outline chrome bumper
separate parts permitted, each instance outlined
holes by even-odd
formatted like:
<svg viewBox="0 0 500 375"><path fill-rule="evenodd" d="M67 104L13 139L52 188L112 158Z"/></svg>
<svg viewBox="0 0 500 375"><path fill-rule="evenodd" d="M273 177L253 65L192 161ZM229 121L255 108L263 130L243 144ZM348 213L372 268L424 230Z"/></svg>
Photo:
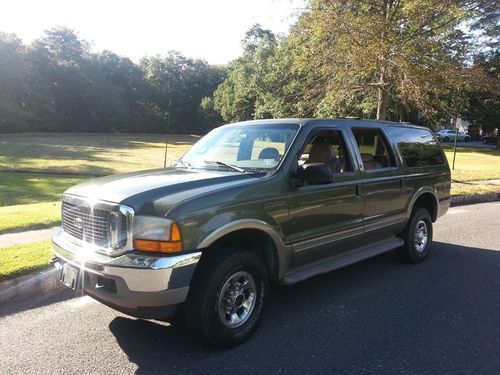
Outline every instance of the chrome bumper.
<svg viewBox="0 0 500 375"><path fill-rule="evenodd" d="M117 257L113 257L93 251L92 247L82 247L72 241L60 230L53 238L53 253L62 263L66 262L80 270L82 286L86 293L98 300L114 308L132 315L147 317L156 317L152 308L159 308L178 305L186 300L192 275L201 256L201 252L196 252L173 256L155 256L132 253L128 253Z"/></svg>

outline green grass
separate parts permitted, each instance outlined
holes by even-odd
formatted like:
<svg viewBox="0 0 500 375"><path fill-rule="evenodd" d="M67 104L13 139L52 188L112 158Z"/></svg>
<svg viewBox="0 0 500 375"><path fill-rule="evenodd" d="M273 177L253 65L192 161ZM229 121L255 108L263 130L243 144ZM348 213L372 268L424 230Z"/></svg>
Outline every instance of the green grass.
<svg viewBox="0 0 500 375"><path fill-rule="evenodd" d="M84 177L38 174L28 173L0 172L0 206L22 205L27 204L54 201L59 201L63 191L72 186L82 181Z"/></svg>
<svg viewBox="0 0 500 375"><path fill-rule="evenodd" d="M451 190L451 196L470 195L477 194L500 193L500 185L488 185L468 184L464 184L458 183L460 184L453 184Z"/></svg>
<svg viewBox="0 0 500 375"><path fill-rule="evenodd" d="M0 222L0 234L10 232L14 232L31 229L40 229L60 224L61 212L61 202L46 202L24 205L19 205L0 207L0 216L2 219Z"/></svg>
<svg viewBox="0 0 500 375"><path fill-rule="evenodd" d="M0 248L0 280L16 277L33 271L49 267L48 262L51 258L51 241L43 241L34 243L10 246Z"/></svg>
<svg viewBox="0 0 500 375"><path fill-rule="evenodd" d="M142 134L50 133L34 133L32 134L14 134L0 135L0 170L7 171L41 172L59 174L94 175L107 175L115 173L162 167L164 162L165 140L169 142L166 164L170 164L183 155L200 136L182 135L171 135L167 136L159 134L151 135Z"/></svg>
<svg viewBox="0 0 500 375"><path fill-rule="evenodd" d="M493 179L500 179L500 150L494 149L464 148L457 148L457 151L455 163L455 170L452 171L452 179L455 181L475 181ZM453 156L453 149L446 146L445 151L451 169L452 166Z"/></svg>

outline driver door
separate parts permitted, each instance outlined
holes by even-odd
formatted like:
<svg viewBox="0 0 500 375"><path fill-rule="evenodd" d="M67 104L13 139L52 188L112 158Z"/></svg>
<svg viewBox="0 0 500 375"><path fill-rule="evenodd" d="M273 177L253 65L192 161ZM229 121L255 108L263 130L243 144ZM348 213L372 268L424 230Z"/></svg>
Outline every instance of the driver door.
<svg viewBox="0 0 500 375"><path fill-rule="evenodd" d="M353 158L346 145L344 136L341 130L324 129L313 131L305 145L297 161L297 165L311 161L325 163L332 169L333 183L318 185L309 185L305 182L290 194L288 201L291 227L289 239L292 243L294 253L293 266L299 266L322 257L334 256L348 250L353 242L363 237L363 202L361 192L361 179L358 171L352 162ZM314 155L310 152L315 149L315 145L322 145L318 149L324 149L325 142L331 149L330 155L323 152L323 155Z"/></svg>

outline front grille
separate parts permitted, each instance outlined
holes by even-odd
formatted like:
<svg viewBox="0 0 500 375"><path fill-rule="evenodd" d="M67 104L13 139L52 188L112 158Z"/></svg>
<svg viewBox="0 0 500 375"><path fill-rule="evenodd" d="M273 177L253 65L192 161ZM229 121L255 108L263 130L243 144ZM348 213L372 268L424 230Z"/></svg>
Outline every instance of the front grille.
<svg viewBox="0 0 500 375"><path fill-rule="evenodd" d="M85 242L90 243L102 248L108 248L111 244L111 231L116 220L116 216L109 211L98 208L93 208L89 205L84 203L80 204L76 204L67 202L63 202L62 207L62 228L64 232L77 239ZM126 221L121 219L119 225L121 230L126 229ZM122 222L125 223L124 229Z"/></svg>

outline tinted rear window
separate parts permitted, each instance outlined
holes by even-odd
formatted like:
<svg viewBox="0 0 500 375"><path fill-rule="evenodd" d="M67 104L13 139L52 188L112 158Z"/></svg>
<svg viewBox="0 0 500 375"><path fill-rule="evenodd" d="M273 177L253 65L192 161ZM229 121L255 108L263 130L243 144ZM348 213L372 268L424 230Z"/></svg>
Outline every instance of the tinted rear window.
<svg viewBox="0 0 500 375"><path fill-rule="evenodd" d="M433 165L439 165L444 164L444 156L431 132L423 129L407 128L391 126L389 130L393 139L396 143L399 150L405 162L408 167L417 167Z"/></svg>

